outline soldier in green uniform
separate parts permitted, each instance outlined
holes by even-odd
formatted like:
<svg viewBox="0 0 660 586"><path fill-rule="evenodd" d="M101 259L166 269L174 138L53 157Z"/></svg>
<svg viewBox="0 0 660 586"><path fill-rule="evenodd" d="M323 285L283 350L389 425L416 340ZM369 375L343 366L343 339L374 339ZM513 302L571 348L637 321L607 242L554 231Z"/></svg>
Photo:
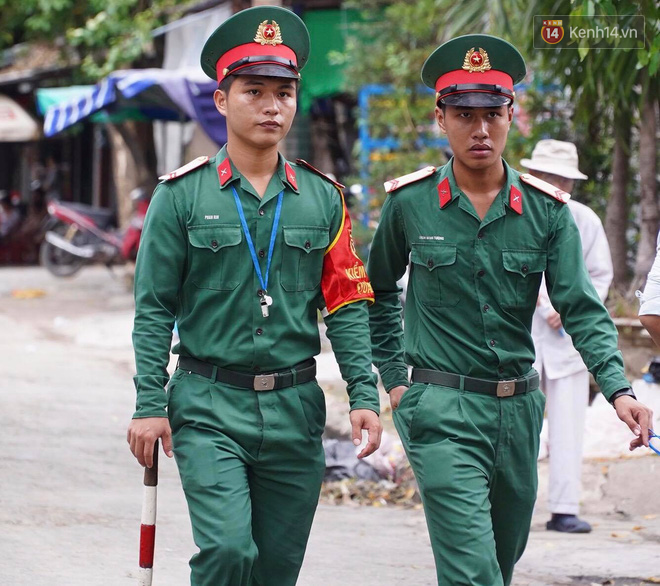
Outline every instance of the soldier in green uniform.
<svg viewBox="0 0 660 586"><path fill-rule="evenodd" d="M321 439L325 421L325 397L315 378L315 356L320 350L317 311L324 312L328 334L349 393L354 442L359 445L363 430L368 430L368 443L359 456L371 454L380 443L379 400L371 364L367 302L373 301L373 292L351 238L351 226L341 187L303 161L291 164L278 153L278 145L289 131L296 109L298 82L309 51L309 35L302 21L290 11L274 7L256 7L233 15L207 41L201 56L203 70L220 83L213 97L218 110L227 120L228 142L214 158L203 157L164 177L156 189L145 222L135 276L136 311L133 338L136 361L137 408L127 434L131 449L141 465L151 466L154 441L161 437L166 455L175 455L189 509L197 553L191 560L191 583L197 586L294 586L300 569L324 473L324 456ZM180 336L178 368L169 381L166 369L175 318Z"/></svg>
<svg viewBox="0 0 660 586"><path fill-rule="evenodd" d="M390 397L395 423L419 483L436 563L439 585L497 586L511 583L514 565L524 551L537 490L536 462L545 401L532 366L535 354L530 329L541 277L545 273L550 297L581 355L620 417L636 435L630 449L647 444L652 412L636 401L624 373L615 327L594 289L583 264L579 234L566 203L569 195L549 184L511 169L501 157L513 115L514 85L525 76L525 64L518 51L507 42L484 34L456 38L440 46L425 62L421 79L437 91L435 117L452 148L453 158L441 168L430 167L386 183L387 195L367 266L377 302L370 308L374 359ZM403 334L397 282L411 262L405 310L405 330ZM411 384L408 379L408 365L413 366Z"/></svg>

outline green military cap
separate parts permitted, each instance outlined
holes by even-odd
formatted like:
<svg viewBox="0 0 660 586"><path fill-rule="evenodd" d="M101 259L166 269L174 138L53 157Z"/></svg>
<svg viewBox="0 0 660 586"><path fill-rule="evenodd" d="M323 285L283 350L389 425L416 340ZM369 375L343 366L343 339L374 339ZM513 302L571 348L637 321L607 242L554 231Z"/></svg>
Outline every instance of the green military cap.
<svg viewBox="0 0 660 586"><path fill-rule="evenodd" d="M257 75L300 79L299 72L304 66L308 58L310 43L309 33L303 21L291 11L277 6L258 6L241 11L230 17L215 30L206 42L201 54L201 67L208 76L220 82L228 75Z"/></svg>
<svg viewBox="0 0 660 586"><path fill-rule="evenodd" d="M513 102L515 95L513 86L524 78L526 71L524 60L518 50L505 40L490 35L476 34L458 37L441 45L428 57L423 66L421 76L424 84L436 90L436 102L448 105L470 107L489 107L505 105Z"/></svg>

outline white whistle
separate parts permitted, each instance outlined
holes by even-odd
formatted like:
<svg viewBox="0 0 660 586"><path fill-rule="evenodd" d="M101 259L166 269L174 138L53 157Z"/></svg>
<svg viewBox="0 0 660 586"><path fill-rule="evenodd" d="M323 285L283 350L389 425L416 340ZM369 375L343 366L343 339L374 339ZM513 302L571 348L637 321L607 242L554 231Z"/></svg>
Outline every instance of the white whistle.
<svg viewBox="0 0 660 586"><path fill-rule="evenodd" d="M273 304L272 298L264 293L261 297L260 304L262 312L262 316L265 318L269 317L269 306Z"/></svg>

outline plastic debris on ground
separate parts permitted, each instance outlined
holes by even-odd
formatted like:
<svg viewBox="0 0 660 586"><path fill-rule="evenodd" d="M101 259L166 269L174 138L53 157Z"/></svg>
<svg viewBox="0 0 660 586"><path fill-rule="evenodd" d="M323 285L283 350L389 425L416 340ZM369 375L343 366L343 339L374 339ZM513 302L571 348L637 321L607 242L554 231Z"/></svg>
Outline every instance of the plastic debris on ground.
<svg viewBox="0 0 660 586"><path fill-rule="evenodd" d="M383 432L380 448L373 454L361 460L356 457L362 447L356 448L350 440L325 439L323 443L326 456L326 471L320 499L322 503L339 505L394 506L413 508L421 508L421 503L415 478L400 441L394 435Z"/></svg>

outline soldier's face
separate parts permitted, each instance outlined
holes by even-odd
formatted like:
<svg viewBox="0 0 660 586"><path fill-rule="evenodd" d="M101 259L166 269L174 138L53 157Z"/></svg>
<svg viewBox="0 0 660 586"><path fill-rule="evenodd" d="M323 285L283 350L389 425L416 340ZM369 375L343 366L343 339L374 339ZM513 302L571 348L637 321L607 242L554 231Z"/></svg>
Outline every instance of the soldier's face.
<svg viewBox="0 0 660 586"><path fill-rule="evenodd" d="M254 148L266 148L274 146L282 140L289 131L296 111L296 87L292 79L258 76L237 76L228 92L217 90L214 95L214 101L219 112L226 117L228 138Z"/></svg>
<svg viewBox="0 0 660 586"><path fill-rule="evenodd" d="M446 106L444 112L437 106L435 111L436 119L442 131L446 133L455 158L470 169L483 169L499 163L502 154L505 147L507 138L513 115L513 108L506 106L483 108L474 108L454 106Z"/></svg>

